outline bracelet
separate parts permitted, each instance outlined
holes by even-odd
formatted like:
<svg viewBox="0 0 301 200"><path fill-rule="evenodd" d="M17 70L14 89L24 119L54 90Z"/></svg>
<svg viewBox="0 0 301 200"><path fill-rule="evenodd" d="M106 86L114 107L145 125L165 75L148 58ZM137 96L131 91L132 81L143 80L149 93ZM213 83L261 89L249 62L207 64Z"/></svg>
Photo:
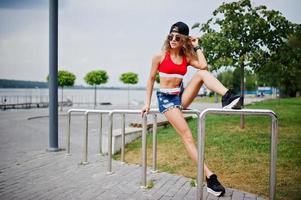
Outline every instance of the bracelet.
<svg viewBox="0 0 301 200"><path fill-rule="evenodd" d="M194 51L197 52L197 50L202 50L202 47L198 46L196 46L195 48L194 46Z"/></svg>

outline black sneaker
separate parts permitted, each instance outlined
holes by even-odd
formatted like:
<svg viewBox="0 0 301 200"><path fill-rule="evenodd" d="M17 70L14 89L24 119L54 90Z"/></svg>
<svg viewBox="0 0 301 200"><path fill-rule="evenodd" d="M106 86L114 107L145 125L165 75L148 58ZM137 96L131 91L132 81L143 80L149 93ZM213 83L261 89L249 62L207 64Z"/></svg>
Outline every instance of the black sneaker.
<svg viewBox="0 0 301 200"><path fill-rule="evenodd" d="M222 186L218 180L216 175L214 174L212 174L209 178L209 180L206 176L207 186L207 192L213 194L215 196L219 197L223 196L225 192L225 188Z"/></svg>
<svg viewBox="0 0 301 200"><path fill-rule="evenodd" d="M242 100L244 99L238 95L234 95L232 91L228 90L222 97L222 107L226 109L241 109L242 105Z"/></svg>

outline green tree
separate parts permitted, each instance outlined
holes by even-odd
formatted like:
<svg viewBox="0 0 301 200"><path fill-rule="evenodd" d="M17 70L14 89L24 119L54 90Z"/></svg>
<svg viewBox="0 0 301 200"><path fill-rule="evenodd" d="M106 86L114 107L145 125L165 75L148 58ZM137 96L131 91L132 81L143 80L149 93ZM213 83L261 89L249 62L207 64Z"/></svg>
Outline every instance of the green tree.
<svg viewBox="0 0 301 200"><path fill-rule="evenodd" d="M233 90L233 70L228 70L223 72L222 72L218 74L217 78L224 86L228 88L232 88Z"/></svg>
<svg viewBox="0 0 301 200"><path fill-rule="evenodd" d="M139 80L138 78L138 74L132 72L129 72L121 74L120 79L121 83L122 81L123 83L128 85L128 109L129 107L129 97L130 99L129 95L130 97L129 92L129 85L132 84L137 84Z"/></svg>
<svg viewBox="0 0 301 200"><path fill-rule="evenodd" d="M223 66L229 66L241 69L240 70L240 80L241 96L244 96L244 71L246 67L253 70L256 70L265 63L270 56L271 52L273 52L280 46L281 46L292 30L292 23L285 19L279 11L271 10L267 10L266 6L260 6L256 7L252 6L250 0L241 0L233 2L224 3L213 12L213 17L206 23L202 25L196 23L192 28L199 28L204 33L199 41L205 50L205 55L213 70L217 69ZM241 119L241 128L245 127L244 126L243 116Z"/></svg>
<svg viewBox="0 0 301 200"><path fill-rule="evenodd" d="M235 69L236 70L229 70L222 72L218 74L217 78L225 87L230 88L236 93L238 93L240 90L239 77L239 70ZM257 88L257 83L256 85L257 79L255 73L254 73L250 71L246 71L246 78L245 89L248 90L256 90Z"/></svg>
<svg viewBox="0 0 301 200"><path fill-rule="evenodd" d="M264 83L268 85L280 88L281 96L286 96L295 97L297 93L301 91L301 40L301 29L300 24L298 29L298 26L295 35L291 35L287 42L280 47L276 52L274 52L268 61L263 67L258 70L259 78L260 82Z"/></svg>
<svg viewBox="0 0 301 200"><path fill-rule="evenodd" d="M109 78L106 71L102 70L95 70L88 72L84 78L84 79L88 85L94 86L94 108L95 110L97 99L96 101L97 95L96 96L97 90L97 85L103 84L107 83L107 82Z"/></svg>
<svg viewBox="0 0 301 200"><path fill-rule="evenodd" d="M64 70L59 70L58 73L58 86L61 87L61 104L60 109L62 112L63 108L63 91L64 87L69 87L73 86L76 79L76 76L72 73L68 71ZM48 82L49 80L49 74L46 79L47 79Z"/></svg>

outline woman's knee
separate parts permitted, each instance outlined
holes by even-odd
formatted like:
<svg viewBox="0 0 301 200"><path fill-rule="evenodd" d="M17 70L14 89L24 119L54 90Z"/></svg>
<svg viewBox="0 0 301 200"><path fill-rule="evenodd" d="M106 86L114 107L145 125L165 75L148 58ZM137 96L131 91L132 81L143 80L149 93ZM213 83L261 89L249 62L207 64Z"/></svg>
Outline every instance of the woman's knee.
<svg viewBox="0 0 301 200"><path fill-rule="evenodd" d="M209 72L206 70L199 70L196 72L196 76L202 80L203 80L205 76L206 76L211 72Z"/></svg>
<svg viewBox="0 0 301 200"><path fill-rule="evenodd" d="M180 134L183 141L183 142L188 143L193 143L194 141L191 131L188 129L184 129L186 130L182 130Z"/></svg>

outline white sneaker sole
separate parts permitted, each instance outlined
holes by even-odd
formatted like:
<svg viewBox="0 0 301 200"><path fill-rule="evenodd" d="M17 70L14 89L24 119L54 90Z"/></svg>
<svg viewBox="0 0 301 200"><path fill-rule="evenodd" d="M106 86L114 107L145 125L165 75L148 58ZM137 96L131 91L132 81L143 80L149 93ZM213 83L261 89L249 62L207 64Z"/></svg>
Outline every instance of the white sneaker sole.
<svg viewBox="0 0 301 200"><path fill-rule="evenodd" d="M240 97L234 100L229 104L226 106L222 108L226 109L231 109L239 102L241 98Z"/></svg>
<svg viewBox="0 0 301 200"><path fill-rule="evenodd" d="M219 197L220 196L222 192L217 192L213 190L212 189L207 187L207 192L213 194L215 196Z"/></svg>

